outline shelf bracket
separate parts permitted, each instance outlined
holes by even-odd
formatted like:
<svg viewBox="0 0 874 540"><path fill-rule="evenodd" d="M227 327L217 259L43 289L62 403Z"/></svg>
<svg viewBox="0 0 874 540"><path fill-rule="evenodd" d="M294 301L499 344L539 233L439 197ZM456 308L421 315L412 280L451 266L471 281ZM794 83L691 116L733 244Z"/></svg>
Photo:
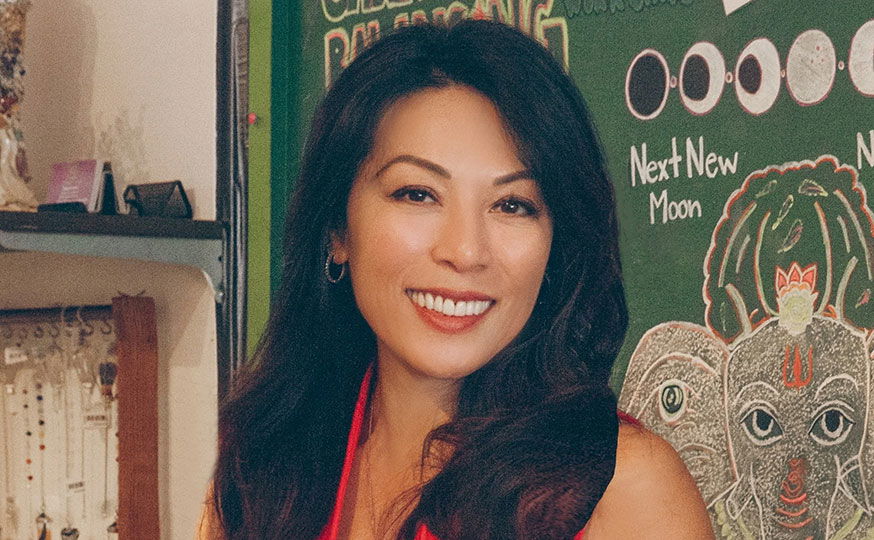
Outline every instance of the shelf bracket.
<svg viewBox="0 0 874 540"><path fill-rule="evenodd" d="M160 262L196 267L202 271L214 293L216 303L224 303L223 240L218 238L177 238L101 235L90 234L86 235L63 233L0 230L0 250L46 252Z"/></svg>

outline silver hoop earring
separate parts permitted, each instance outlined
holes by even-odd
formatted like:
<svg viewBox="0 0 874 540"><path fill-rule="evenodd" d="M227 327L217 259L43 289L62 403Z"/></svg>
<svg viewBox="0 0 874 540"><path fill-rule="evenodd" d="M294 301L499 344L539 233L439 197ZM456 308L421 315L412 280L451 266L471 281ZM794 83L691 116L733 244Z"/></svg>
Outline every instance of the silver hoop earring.
<svg viewBox="0 0 874 540"><path fill-rule="evenodd" d="M330 283L335 284L342 280L346 273L346 262L340 265L341 268L339 276L335 277L331 274L330 266L333 261L333 253L329 252L326 259L325 268L325 274L327 279Z"/></svg>

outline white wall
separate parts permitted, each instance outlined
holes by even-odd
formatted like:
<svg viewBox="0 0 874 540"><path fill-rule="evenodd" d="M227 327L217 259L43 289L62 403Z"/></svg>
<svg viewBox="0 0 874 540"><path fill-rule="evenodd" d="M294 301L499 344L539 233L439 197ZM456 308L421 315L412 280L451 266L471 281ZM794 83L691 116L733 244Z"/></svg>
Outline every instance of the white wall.
<svg viewBox="0 0 874 540"><path fill-rule="evenodd" d="M123 184L181 179L192 201L197 219L215 219L216 4L214 0L153 0L146 2L131 0L35 0L29 13L24 56L26 70L22 117L34 189L40 201L44 195L53 162L97 157L111 160L117 177Z"/></svg>
<svg viewBox="0 0 874 540"><path fill-rule="evenodd" d="M54 1L34 0L29 14L25 47L25 96L21 109L34 192L43 199L53 162L95 157L112 160L116 178L124 184L182 179L199 219L215 219L215 93L216 4L214 0L68 0ZM212 291L196 269L163 264L32 253L0 253L0 309L108 303L119 291L134 294L143 290L157 302L160 362L160 496L162 539L191 539L215 455L217 390L215 314Z"/></svg>

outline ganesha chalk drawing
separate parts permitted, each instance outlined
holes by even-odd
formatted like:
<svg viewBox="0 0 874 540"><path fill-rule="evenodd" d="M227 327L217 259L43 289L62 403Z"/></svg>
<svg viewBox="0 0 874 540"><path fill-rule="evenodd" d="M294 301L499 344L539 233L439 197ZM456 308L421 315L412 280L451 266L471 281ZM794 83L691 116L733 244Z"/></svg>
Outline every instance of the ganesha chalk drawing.
<svg viewBox="0 0 874 540"><path fill-rule="evenodd" d="M646 332L631 358L619 404L675 446L696 480L707 503L716 533L723 538L787 539L860 539L874 537L871 488L874 484L874 444L871 427L872 346L874 339L871 294L874 279L874 222L857 170L828 155L812 160L775 165L751 173L729 198L714 230L703 267L704 326L683 321L665 322Z"/></svg>
<svg viewBox="0 0 874 540"><path fill-rule="evenodd" d="M866 356L864 335L833 319L815 316L802 333L794 334L777 319L760 326L732 352L725 371L724 388L729 454L737 481L725 496L727 517L735 521L742 521L761 538L831 538L838 529L869 512L869 504L864 478L862 453L868 411L870 371Z"/></svg>

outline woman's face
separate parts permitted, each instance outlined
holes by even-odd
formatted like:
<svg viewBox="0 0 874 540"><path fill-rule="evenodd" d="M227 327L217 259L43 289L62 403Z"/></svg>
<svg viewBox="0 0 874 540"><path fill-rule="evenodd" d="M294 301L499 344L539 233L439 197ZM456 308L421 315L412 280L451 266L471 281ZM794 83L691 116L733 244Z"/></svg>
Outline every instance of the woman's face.
<svg viewBox="0 0 874 540"><path fill-rule="evenodd" d="M418 374L443 379L458 379L478 370L518 335L533 311L549 256L553 226L537 184L520 160L497 110L490 100L468 87L458 85L437 89L428 89L406 96L388 108L378 125L372 150L354 180L347 206L347 229L333 239L335 263L347 261L357 306L376 335L380 362L399 362Z"/></svg>

